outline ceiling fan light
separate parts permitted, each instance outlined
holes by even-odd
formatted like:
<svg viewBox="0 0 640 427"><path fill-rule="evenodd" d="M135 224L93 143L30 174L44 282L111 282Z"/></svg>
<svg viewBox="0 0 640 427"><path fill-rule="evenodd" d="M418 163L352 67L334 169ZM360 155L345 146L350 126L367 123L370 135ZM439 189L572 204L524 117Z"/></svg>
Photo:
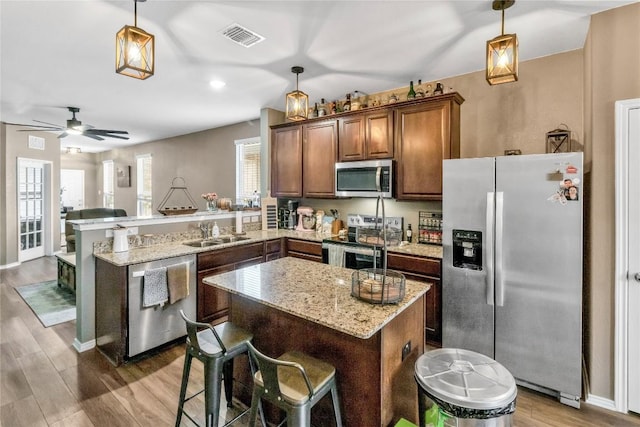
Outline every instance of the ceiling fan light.
<svg viewBox="0 0 640 427"><path fill-rule="evenodd" d="M487 61L486 78L490 85L494 85L516 81L518 80L518 40L516 34L503 34L491 40L487 41Z"/></svg>
<svg viewBox="0 0 640 427"><path fill-rule="evenodd" d="M154 36L137 27L125 25L116 35L116 73L143 80L154 75Z"/></svg>
<svg viewBox="0 0 640 427"><path fill-rule="evenodd" d="M295 66L290 70L296 74L296 89L293 91L286 94L286 119L296 121L306 120L308 117L308 95L298 89L298 75L304 71L304 68L299 66Z"/></svg>

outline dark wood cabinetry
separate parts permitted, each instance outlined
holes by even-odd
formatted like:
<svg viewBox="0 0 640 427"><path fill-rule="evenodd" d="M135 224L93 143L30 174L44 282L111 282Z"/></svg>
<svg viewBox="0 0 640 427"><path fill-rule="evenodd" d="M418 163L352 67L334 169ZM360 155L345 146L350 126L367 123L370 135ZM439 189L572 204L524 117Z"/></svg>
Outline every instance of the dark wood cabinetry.
<svg viewBox="0 0 640 427"><path fill-rule="evenodd" d="M271 142L271 193L273 197L302 197L303 193L302 170L302 125L291 126L276 128L272 129Z"/></svg>
<svg viewBox="0 0 640 427"><path fill-rule="evenodd" d="M334 180L334 166L337 159L338 133L336 120L327 120L303 125L303 147L302 154L303 196L311 198L334 198L335 191Z"/></svg>
<svg viewBox="0 0 640 427"><path fill-rule="evenodd" d="M229 293L203 283L205 277L229 271L263 262L265 243L259 242L205 252L198 254L197 261L197 320L203 322L213 322L228 315L229 303Z"/></svg>
<svg viewBox="0 0 640 427"><path fill-rule="evenodd" d="M426 296L425 331L425 337L427 344L434 346L441 346L441 324L442 320L441 301L441 260L437 259L421 257L392 253L388 253L387 264L389 268L403 273L407 279L415 280L430 283L432 286Z"/></svg>
<svg viewBox="0 0 640 427"><path fill-rule="evenodd" d="M322 262L322 244L319 242L312 242L304 240L287 238L287 256L300 258L318 262Z"/></svg>
<svg viewBox="0 0 640 427"><path fill-rule="evenodd" d="M458 158L460 154L460 105L463 99L455 93L438 101L427 102L398 108L395 113L395 135L397 167L396 196L397 200L439 200L442 196L442 159Z"/></svg>
<svg viewBox="0 0 640 427"><path fill-rule="evenodd" d="M282 239L275 239L273 240L269 240L264 243L265 247L264 251L265 255L265 262L281 258L282 256L282 249L283 245L282 243Z"/></svg>
<svg viewBox="0 0 640 427"><path fill-rule="evenodd" d="M465 100L456 92L357 111L336 114L331 119L321 118L310 119L302 123L289 123L272 126L271 188L273 197L334 198L334 162L392 158L397 162L394 193L398 200L440 200L442 196L442 159L458 158L460 154L460 106Z"/></svg>
<svg viewBox="0 0 640 427"><path fill-rule="evenodd" d="M393 141L393 111L384 109L369 113L349 116L339 119L339 161L351 161L373 159L393 158L394 154Z"/></svg>

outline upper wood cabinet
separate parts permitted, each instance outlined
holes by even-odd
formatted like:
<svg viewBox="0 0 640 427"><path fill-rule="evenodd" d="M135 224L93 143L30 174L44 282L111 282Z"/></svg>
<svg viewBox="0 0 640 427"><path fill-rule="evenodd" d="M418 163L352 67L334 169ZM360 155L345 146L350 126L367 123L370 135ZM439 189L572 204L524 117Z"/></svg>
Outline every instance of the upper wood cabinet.
<svg viewBox="0 0 640 427"><path fill-rule="evenodd" d="M349 116L339 119L339 162L352 161L370 159L393 158L394 154L393 143L393 111L385 109L363 114Z"/></svg>
<svg viewBox="0 0 640 427"><path fill-rule="evenodd" d="M313 118L303 122L280 124L272 127L271 140L271 192L274 197L297 198L334 198L335 162L391 158L396 160L394 193L397 200L442 200L442 159L457 158L460 154L460 106L465 100L456 92L367 109L337 114L329 117Z"/></svg>
<svg viewBox="0 0 640 427"><path fill-rule="evenodd" d="M334 169L337 158L338 140L337 122L335 119L320 122L316 122L303 125L303 139L302 162L303 184L303 196L311 198L335 198L335 187L334 183L335 179Z"/></svg>
<svg viewBox="0 0 640 427"><path fill-rule="evenodd" d="M271 136L271 193L273 197L302 197L303 184L302 179L302 125L294 125L296 126L281 127L272 129Z"/></svg>
<svg viewBox="0 0 640 427"><path fill-rule="evenodd" d="M463 100L458 94L450 94L437 101L427 102L397 108L395 112L395 135L397 168L396 186L396 199L401 200L440 200L442 196L442 159L458 158L460 154L460 105Z"/></svg>

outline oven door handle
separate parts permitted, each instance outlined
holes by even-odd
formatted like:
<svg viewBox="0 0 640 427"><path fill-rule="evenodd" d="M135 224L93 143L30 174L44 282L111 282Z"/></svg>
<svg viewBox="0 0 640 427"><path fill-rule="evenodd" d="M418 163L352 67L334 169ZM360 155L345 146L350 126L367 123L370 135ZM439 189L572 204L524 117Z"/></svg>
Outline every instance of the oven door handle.
<svg viewBox="0 0 640 427"><path fill-rule="evenodd" d="M368 247L355 247L346 245L342 245L330 243L323 243L322 246L323 249L327 249L331 246L335 245L336 246L344 246L345 253L349 253L358 255L373 256L380 256L380 250Z"/></svg>

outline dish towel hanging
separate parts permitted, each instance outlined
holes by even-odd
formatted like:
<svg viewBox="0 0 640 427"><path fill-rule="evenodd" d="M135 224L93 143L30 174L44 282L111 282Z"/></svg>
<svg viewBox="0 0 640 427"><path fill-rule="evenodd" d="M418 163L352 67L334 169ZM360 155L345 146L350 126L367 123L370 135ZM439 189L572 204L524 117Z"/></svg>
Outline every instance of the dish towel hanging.
<svg viewBox="0 0 640 427"><path fill-rule="evenodd" d="M169 303L172 304L189 296L189 269L190 263L186 262L167 267L167 279L169 295Z"/></svg>
<svg viewBox="0 0 640 427"><path fill-rule="evenodd" d="M336 245L330 244L327 245L328 251L328 261L329 265L344 267L345 261L345 248L341 245Z"/></svg>
<svg viewBox="0 0 640 427"><path fill-rule="evenodd" d="M161 267L159 268L145 270L144 274L143 289L143 307L151 307L157 305L163 306L168 300L167 273L167 267Z"/></svg>

